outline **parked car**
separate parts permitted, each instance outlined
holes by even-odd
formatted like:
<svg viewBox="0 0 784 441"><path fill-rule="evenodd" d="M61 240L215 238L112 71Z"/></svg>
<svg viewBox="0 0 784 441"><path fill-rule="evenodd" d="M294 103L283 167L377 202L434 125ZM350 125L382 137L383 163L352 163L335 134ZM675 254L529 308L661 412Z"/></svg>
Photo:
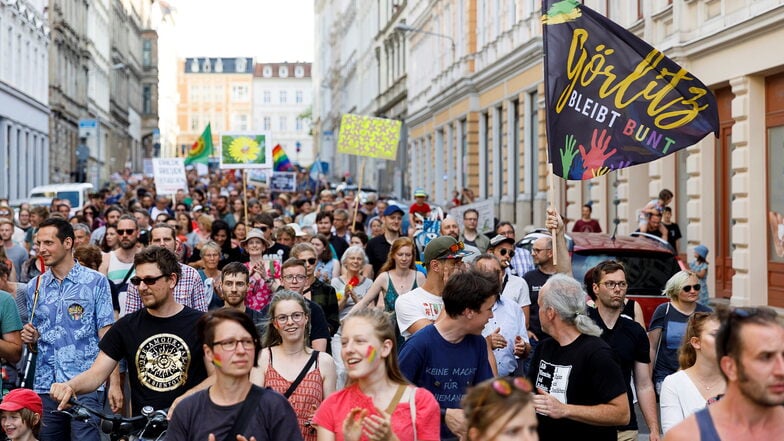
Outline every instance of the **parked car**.
<svg viewBox="0 0 784 441"><path fill-rule="evenodd" d="M89 183L65 183L63 184L51 184L34 187L30 192L28 200L31 205L49 205L54 197L69 200L71 205L71 215L82 209L89 201L88 194L93 191L93 185Z"/></svg>
<svg viewBox="0 0 784 441"><path fill-rule="evenodd" d="M645 323L649 323L655 308L669 299L661 293L666 283L672 275L688 267L680 259L667 241L649 234L639 233L612 236L604 233L585 233L571 232L566 237L569 250L571 255L573 276L582 283L586 272L601 262L607 260L614 260L622 262L626 268L626 274L628 283L627 298L634 299L642 306ZM516 246L525 248L530 251L533 241L549 233L544 229L535 229L518 242Z"/></svg>
<svg viewBox="0 0 784 441"><path fill-rule="evenodd" d="M586 272L602 261L612 259L624 263L628 283L627 298L633 299L641 304L645 323L648 324L656 307L669 300L662 292L666 283L673 275L686 267L666 240L644 233L633 233L629 236L619 235L613 236L602 233L578 233L572 232L571 236L574 242L572 253L573 274L576 279L582 281Z"/></svg>

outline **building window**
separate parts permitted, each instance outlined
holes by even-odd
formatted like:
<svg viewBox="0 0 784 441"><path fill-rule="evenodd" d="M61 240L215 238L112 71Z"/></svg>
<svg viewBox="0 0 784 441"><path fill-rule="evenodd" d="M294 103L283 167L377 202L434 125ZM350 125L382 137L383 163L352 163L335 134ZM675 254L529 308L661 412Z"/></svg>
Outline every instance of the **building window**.
<svg viewBox="0 0 784 441"><path fill-rule="evenodd" d="M223 72L223 65L221 57L216 60L214 71L217 73L219 73Z"/></svg>
<svg viewBox="0 0 784 441"><path fill-rule="evenodd" d="M211 72L212 68L211 67L211 63L209 58L206 58L203 65L203 72L207 73Z"/></svg>
<svg viewBox="0 0 784 441"><path fill-rule="evenodd" d="M245 131L249 130L248 123L249 119L247 114L232 114L232 130Z"/></svg>
<svg viewBox="0 0 784 441"><path fill-rule="evenodd" d="M143 114L153 114L152 107L152 85L146 83L143 87Z"/></svg>
<svg viewBox="0 0 784 441"><path fill-rule="evenodd" d="M280 116L279 121L279 130L282 131L286 131L287 129L287 117L285 116Z"/></svg>
<svg viewBox="0 0 784 441"><path fill-rule="evenodd" d="M194 115L190 117L190 130L193 131L198 131L199 129L199 117L196 115Z"/></svg>
<svg viewBox="0 0 784 441"><path fill-rule="evenodd" d="M286 66L282 66L280 67L279 68L279 77L284 78L288 77L288 69Z"/></svg>
<svg viewBox="0 0 784 441"><path fill-rule="evenodd" d="M152 66L152 41L146 38L143 42L143 67L148 68Z"/></svg>
<svg viewBox="0 0 784 441"><path fill-rule="evenodd" d="M190 64L190 68L191 72L196 73L200 72L199 71L198 59L192 59Z"/></svg>
<svg viewBox="0 0 784 441"><path fill-rule="evenodd" d="M263 130L267 131L271 130L271 117L267 116L266 116L264 117L263 118Z"/></svg>
<svg viewBox="0 0 784 441"><path fill-rule="evenodd" d="M218 85L214 86L214 100L217 101L223 101L224 99L224 89L223 85ZM216 64L216 68L217 70L217 66Z"/></svg>
<svg viewBox="0 0 784 441"><path fill-rule="evenodd" d="M297 104L301 104L303 101L303 91L301 90L297 90L295 93L295 101Z"/></svg>
<svg viewBox="0 0 784 441"><path fill-rule="evenodd" d="M295 69L295 77L300 78L302 78L304 75L304 68L301 66L296 66Z"/></svg>
<svg viewBox="0 0 784 441"><path fill-rule="evenodd" d="M189 101L194 102L199 102L201 98L200 94L201 90L200 91L200 86L196 85L191 85L189 91Z"/></svg>
<svg viewBox="0 0 784 441"><path fill-rule="evenodd" d="M295 126L297 132L301 132L303 128L303 121L301 118L297 117L295 123L296 128Z"/></svg>
<svg viewBox="0 0 784 441"><path fill-rule="evenodd" d="M266 104L270 104L271 102L271 91L267 90L264 90L263 93L263 103Z"/></svg>
<svg viewBox="0 0 784 441"><path fill-rule="evenodd" d="M286 104L287 100L287 91L283 90L281 90L280 93L280 104Z"/></svg>
<svg viewBox="0 0 784 441"><path fill-rule="evenodd" d="M247 60L244 58L237 58L235 61L235 72L242 73L240 72L245 72L247 67Z"/></svg>
<svg viewBox="0 0 784 441"><path fill-rule="evenodd" d="M249 91L247 85L232 85L232 101L237 102L244 102L248 101L249 97Z"/></svg>
<svg viewBox="0 0 784 441"><path fill-rule="evenodd" d="M272 76L272 70L270 66L264 66L262 72L263 77L268 78Z"/></svg>

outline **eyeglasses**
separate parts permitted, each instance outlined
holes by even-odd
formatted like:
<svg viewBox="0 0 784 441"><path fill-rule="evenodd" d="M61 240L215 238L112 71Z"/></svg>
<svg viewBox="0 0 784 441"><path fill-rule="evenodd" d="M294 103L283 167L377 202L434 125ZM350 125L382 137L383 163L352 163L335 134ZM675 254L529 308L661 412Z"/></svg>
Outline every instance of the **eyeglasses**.
<svg viewBox="0 0 784 441"><path fill-rule="evenodd" d="M469 218L464 218L464 221L478 221L478 218L472 217L467 217Z"/></svg>
<svg viewBox="0 0 784 441"><path fill-rule="evenodd" d="M694 291L699 291L701 288L701 284L696 284L692 285L686 285L682 287L683 291L687 293L694 289Z"/></svg>
<svg viewBox="0 0 784 441"><path fill-rule="evenodd" d="M135 233L137 231L134 229L116 229L118 235L131 235Z"/></svg>
<svg viewBox="0 0 784 441"><path fill-rule="evenodd" d="M551 248L537 249L539 248L532 248L532 253L539 253L547 250L551 250Z"/></svg>
<svg viewBox="0 0 784 441"><path fill-rule="evenodd" d="M288 282L290 282L296 280L297 282L301 282L307 279L307 275L296 275L288 274L283 276L282 275L282 279Z"/></svg>
<svg viewBox="0 0 784 441"><path fill-rule="evenodd" d="M488 396L491 390L503 397L508 397L513 393L515 389L527 394L533 392L533 386L528 380L522 377L507 377L501 378L492 381L490 388L487 388L485 393L477 403L476 408L481 408Z"/></svg>
<svg viewBox="0 0 784 441"><path fill-rule="evenodd" d="M141 278L137 276L132 277L129 279L130 283L134 286L139 286L143 282L148 286L152 286L160 279L169 276L165 274L163 274L156 277L147 277Z"/></svg>
<svg viewBox="0 0 784 441"><path fill-rule="evenodd" d="M299 323L303 320L305 316L304 312L295 312L288 315L283 314L275 316L276 322L280 325L285 325L291 319L295 323Z"/></svg>
<svg viewBox="0 0 784 441"><path fill-rule="evenodd" d="M307 259L301 259L304 261L308 264L310 265L314 265L317 263L317 259L315 258L309 258Z"/></svg>
<svg viewBox="0 0 784 441"><path fill-rule="evenodd" d="M515 251L510 249L502 248L500 250L499 248L499 253L502 257L507 255L508 254L510 258L513 258L515 255Z"/></svg>
<svg viewBox="0 0 784 441"><path fill-rule="evenodd" d="M269 227L266 226L266 225L262 225L260 226L256 226L253 228L258 229L265 233L268 231Z"/></svg>
<svg viewBox="0 0 784 441"><path fill-rule="evenodd" d="M608 289L613 290L617 288L624 289L626 289L628 286L627 282L623 281L618 282L616 281L603 281L605 282L600 282L599 285L603 285Z"/></svg>
<svg viewBox="0 0 784 441"><path fill-rule="evenodd" d="M234 339L226 339L228 340L216 341L212 343L213 346L218 345L225 351L232 351L236 350L238 344L242 345L243 349L248 350L253 350L255 346L254 340L250 339L242 339L238 340Z"/></svg>

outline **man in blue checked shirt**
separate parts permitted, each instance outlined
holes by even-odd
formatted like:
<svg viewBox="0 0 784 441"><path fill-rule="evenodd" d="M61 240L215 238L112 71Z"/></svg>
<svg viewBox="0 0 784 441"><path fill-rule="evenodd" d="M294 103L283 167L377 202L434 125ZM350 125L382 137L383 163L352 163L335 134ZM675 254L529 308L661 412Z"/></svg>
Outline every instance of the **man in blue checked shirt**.
<svg viewBox="0 0 784 441"><path fill-rule="evenodd" d="M48 271L29 282L25 299L31 322L24 325L21 335L22 341L37 350L33 390L41 396L44 405L43 424L39 439L56 441L77 439L81 441L99 441L100 437L97 418L84 422L72 421L70 417L51 413L59 405L49 397L50 386L54 383L67 381L89 368L99 353L98 341L111 326L114 320L110 289L106 276L78 264L73 257L74 232L70 223L60 218L50 218L40 223L37 238L40 254ZM89 407L101 409L102 405L99 398L101 390L78 397L80 401Z"/></svg>

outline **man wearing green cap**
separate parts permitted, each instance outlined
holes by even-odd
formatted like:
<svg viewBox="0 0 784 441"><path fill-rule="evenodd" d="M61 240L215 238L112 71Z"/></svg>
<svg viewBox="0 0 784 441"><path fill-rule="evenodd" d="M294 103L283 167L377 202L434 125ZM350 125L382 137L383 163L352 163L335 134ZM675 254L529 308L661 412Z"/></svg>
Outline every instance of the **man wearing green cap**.
<svg viewBox="0 0 784 441"><path fill-rule="evenodd" d="M446 282L455 272L459 272L463 267L462 258L471 254L464 249L464 245L451 236L440 236L430 241L425 248L424 257L424 263L427 269L427 278L423 285L397 298L395 309L398 325L402 335L407 339L417 331L434 322L440 313L443 306L441 295Z"/></svg>

